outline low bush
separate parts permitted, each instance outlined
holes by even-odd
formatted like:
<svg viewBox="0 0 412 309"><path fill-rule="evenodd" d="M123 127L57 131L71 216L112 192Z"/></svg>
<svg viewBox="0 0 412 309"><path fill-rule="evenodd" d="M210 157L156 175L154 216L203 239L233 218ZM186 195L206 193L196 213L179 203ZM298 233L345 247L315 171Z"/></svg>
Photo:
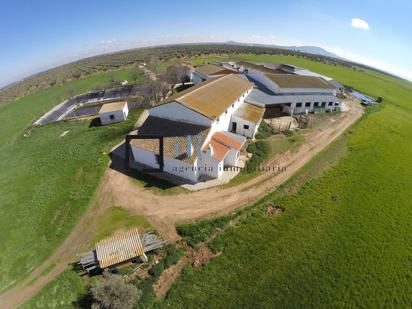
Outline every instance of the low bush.
<svg viewBox="0 0 412 309"><path fill-rule="evenodd" d="M164 271L165 267L165 263L162 259L162 261L160 261L156 264L149 270L149 274L153 277L157 279L161 274Z"/></svg>
<svg viewBox="0 0 412 309"><path fill-rule="evenodd" d="M182 224L177 226L177 232L187 241L190 246L195 247L199 242L206 241L217 229L221 228L229 222L230 218L229 216L224 216L208 220L203 220L197 223L193 224Z"/></svg>
<svg viewBox="0 0 412 309"><path fill-rule="evenodd" d="M267 141L263 141L259 140L253 144L250 144L247 149L248 152L252 154L252 157L246 162L245 169L244 169L246 173L251 173L255 172L259 169L259 165L265 160L266 160L270 153L271 153L271 149L270 145Z"/></svg>
<svg viewBox="0 0 412 309"><path fill-rule="evenodd" d="M183 248L178 248L178 249L174 246L172 245L170 245L166 247L166 252L167 254L165 260L164 258L165 269L177 263L183 255L185 251L185 249Z"/></svg>
<svg viewBox="0 0 412 309"><path fill-rule="evenodd" d="M255 136L257 140L258 139L263 139L268 137L274 134L276 134L276 131L269 125L264 121L262 121L259 127L258 131Z"/></svg>

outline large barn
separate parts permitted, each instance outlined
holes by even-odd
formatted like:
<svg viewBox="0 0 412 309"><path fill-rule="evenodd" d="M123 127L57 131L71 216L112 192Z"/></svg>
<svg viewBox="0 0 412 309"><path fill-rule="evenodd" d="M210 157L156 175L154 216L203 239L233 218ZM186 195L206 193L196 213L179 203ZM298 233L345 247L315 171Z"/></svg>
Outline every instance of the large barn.
<svg viewBox="0 0 412 309"><path fill-rule="evenodd" d="M316 111L314 110L331 111L340 110L341 106L341 100L336 96L342 89L340 84L334 83L332 79L291 65L270 65L242 62L240 65L240 69L250 81L253 81L257 86L246 99L246 102L266 108L266 114L270 114L271 109L288 114L309 113Z"/></svg>

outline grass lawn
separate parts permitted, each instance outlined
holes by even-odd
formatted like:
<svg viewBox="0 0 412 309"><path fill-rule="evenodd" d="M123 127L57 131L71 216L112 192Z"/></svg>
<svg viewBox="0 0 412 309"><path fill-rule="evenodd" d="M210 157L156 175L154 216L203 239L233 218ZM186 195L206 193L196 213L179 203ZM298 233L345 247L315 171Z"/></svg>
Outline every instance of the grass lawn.
<svg viewBox="0 0 412 309"><path fill-rule="evenodd" d="M93 243L97 242L111 235L115 232L121 230L126 230L132 228L138 228L140 233L146 230L150 229L150 225L146 219L142 216L130 215L127 211L122 208L114 206L105 210L101 216L97 220L97 224L95 237Z"/></svg>
<svg viewBox="0 0 412 309"><path fill-rule="evenodd" d="M280 308L368 308L385 307L410 308L412 304L411 266L412 254L411 224L412 220L412 168L410 155L412 151L412 89L407 82L372 72L355 70L321 64L291 57L263 56L258 57L246 56L248 60L294 63L333 77L366 93L385 98L384 107L371 110L351 129L307 165L279 190L266 197L252 208L249 215L240 224L232 225L210 243L210 248L222 253L199 271L187 268L159 307L234 308L244 307L253 308L269 307ZM275 217L266 217L265 208L268 201L285 209L284 213Z"/></svg>
<svg viewBox="0 0 412 309"><path fill-rule="evenodd" d="M1 196L0 211L0 241L2 248L0 255L0 290L4 290L32 269L48 256L72 229L77 220L87 207L92 197L109 160L107 153L116 144L131 130L141 111L133 111L126 122L104 127L89 127L90 121L80 121L62 122L31 129L24 138L22 131L15 133L16 137L0 147L0 192ZM65 136L59 137L64 131L69 131Z"/></svg>
<svg viewBox="0 0 412 309"><path fill-rule="evenodd" d="M84 282L80 278L78 274L70 270L65 270L54 280L48 284L37 294L30 300L18 308L29 309L37 308L41 309L46 308L52 309L56 308L78 308L78 300L82 298L86 293L86 288Z"/></svg>

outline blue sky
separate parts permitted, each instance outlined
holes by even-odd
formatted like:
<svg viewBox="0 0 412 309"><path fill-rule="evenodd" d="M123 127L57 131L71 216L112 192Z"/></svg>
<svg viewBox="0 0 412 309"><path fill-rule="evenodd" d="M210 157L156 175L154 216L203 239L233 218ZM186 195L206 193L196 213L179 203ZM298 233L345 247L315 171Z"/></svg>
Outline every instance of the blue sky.
<svg viewBox="0 0 412 309"><path fill-rule="evenodd" d="M295 1L214 1L171 1L141 1L132 0L108 1L50 0L26 1L18 0L10 1L0 0L0 86L37 71L91 55L128 48L170 43L223 41L232 40L251 43L266 43L282 45L317 45L352 60L368 64L412 80L412 26L411 21L412 1L401 0L387 1ZM359 19L351 25L354 18Z"/></svg>

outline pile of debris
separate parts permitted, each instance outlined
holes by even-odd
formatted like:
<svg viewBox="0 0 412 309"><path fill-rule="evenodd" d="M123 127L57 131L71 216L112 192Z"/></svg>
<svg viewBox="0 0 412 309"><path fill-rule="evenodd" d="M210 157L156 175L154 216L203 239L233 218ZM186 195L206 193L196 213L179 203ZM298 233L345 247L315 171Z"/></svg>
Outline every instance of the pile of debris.
<svg viewBox="0 0 412 309"><path fill-rule="evenodd" d="M269 217L275 216L281 214L284 210L283 208L276 205L275 206L273 202L269 202L267 205L268 207L266 209L266 215Z"/></svg>
<svg viewBox="0 0 412 309"><path fill-rule="evenodd" d="M309 116L305 114L298 114L300 115L295 115L294 117L298 123L299 124L299 128L304 129L304 128L308 128L309 124Z"/></svg>

